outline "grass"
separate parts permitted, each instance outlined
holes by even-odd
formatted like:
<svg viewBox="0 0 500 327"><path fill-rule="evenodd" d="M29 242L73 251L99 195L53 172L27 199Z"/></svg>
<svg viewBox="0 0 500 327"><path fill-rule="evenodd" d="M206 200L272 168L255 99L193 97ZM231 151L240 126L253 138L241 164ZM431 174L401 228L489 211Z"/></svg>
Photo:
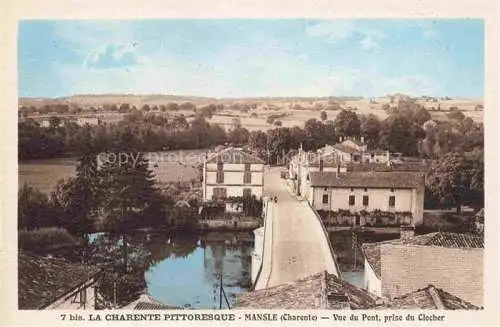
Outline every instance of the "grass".
<svg viewBox="0 0 500 327"><path fill-rule="evenodd" d="M50 227L46 228L43 228L31 230L20 230L18 234L18 239L19 249L34 252L68 246L75 246L79 244L78 240L65 229L56 227Z"/></svg>

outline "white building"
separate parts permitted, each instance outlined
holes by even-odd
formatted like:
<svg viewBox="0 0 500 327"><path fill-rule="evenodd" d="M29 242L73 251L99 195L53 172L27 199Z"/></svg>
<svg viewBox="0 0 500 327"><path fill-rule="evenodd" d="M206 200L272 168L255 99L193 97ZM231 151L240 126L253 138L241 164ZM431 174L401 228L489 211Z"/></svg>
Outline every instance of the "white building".
<svg viewBox="0 0 500 327"><path fill-rule="evenodd" d="M264 161L257 157L237 148L229 147L219 152L207 155L203 165L203 201L209 201L217 198L221 199L229 197L239 197L255 195L257 198L261 198L263 193L264 175Z"/></svg>
<svg viewBox="0 0 500 327"><path fill-rule="evenodd" d="M385 163L389 162L390 158L389 151L385 150L375 149L368 150L368 147L363 138L359 140L354 138L348 138L332 146L329 145L325 146L325 153L327 152L336 154L339 159L343 162L366 163Z"/></svg>
<svg viewBox="0 0 500 327"><path fill-rule="evenodd" d="M76 122L79 126L83 126L87 125L91 126L95 126L100 124L100 119L96 117L78 117L76 121Z"/></svg>
<svg viewBox="0 0 500 327"><path fill-rule="evenodd" d="M364 288L375 295L391 299L402 296L403 294L424 288L430 284L443 289L479 307L483 305L483 264L484 240L480 235L438 232L415 236L410 231L404 231L401 238L392 240L374 243L363 243L362 248L365 260L364 269Z"/></svg>
<svg viewBox="0 0 500 327"><path fill-rule="evenodd" d="M417 172L403 172L399 171L383 172L342 172L339 167L337 172L311 171L307 177L303 187L303 194L314 209L326 211L349 211L350 213L371 212L378 210L383 212L402 213L411 213L412 221L408 222L419 226L423 221L424 183L424 174ZM359 225L365 225L364 217L360 217L354 224Z"/></svg>

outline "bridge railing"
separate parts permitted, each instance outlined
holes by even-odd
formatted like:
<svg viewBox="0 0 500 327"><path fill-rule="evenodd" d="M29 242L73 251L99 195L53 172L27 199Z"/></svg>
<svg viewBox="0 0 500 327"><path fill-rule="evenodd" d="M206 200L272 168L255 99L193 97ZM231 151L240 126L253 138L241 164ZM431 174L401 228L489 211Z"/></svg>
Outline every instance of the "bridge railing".
<svg viewBox="0 0 500 327"><path fill-rule="evenodd" d="M317 212L311 205L308 200L306 201L309 207L313 212L320 225L322 229L322 231L326 239L330 253L331 256L338 274L338 276L336 277L342 278L341 275L341 271L337 262L337 257L333 248L331 244L329 236L327 231L320 216Z"/></svg>
<svg viewBox="0 0 500 327"><path fill-rule="evenodd" d="M269 202L270 204L269 198L265 198L265 213L263 221L264 233L262 241L262 251L261 255L260 266L255 279L251 287L251 290L255 290L255 288L258 282L263 268L265 251L265 242L267 233L267 220L269 212Z"/></svg>

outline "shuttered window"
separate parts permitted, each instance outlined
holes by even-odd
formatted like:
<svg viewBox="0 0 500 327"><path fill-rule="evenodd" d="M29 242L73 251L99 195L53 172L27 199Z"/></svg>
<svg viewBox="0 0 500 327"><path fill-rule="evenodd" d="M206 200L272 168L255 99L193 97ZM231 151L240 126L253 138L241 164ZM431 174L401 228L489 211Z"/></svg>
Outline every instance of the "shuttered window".
<svg viewBox="0 0 500 327"><path fill-rule="evenodd" d="M389 207L395 207L395 196L389 196Z"/></svg>
<svg viewBox="0 0 500 327"><path fill-rule="evenodd" d="M364 197L363 195L363 206L368 206L369 202L369 198L366 194Z"/></svg>

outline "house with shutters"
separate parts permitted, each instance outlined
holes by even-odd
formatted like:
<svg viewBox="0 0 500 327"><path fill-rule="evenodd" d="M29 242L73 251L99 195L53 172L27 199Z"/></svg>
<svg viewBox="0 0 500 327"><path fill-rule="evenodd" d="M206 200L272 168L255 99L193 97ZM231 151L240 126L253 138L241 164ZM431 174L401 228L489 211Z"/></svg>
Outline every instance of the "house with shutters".
<svg viewBox="0 0 500 327"><path fill-rule="evenodd" d="M372 225L409 224L420 225L423 221L424 187L424 174L419 172L391 171L382 172L378 171L360 172L342 171L339 165L337 171L311 171L306 178L303 188L303 194L313 208L319 212L342 213L338 216L339 223L356 226Z"/></svg>
<svg viewBox="0 0 500 327"><path fill-rule="evenodd" d="M222 199L230 197L247 197L254 196L261 199L263 193L264 177L264 161L256 156L246 152L239 148L229 147L218 152L209 154L207 152L203 165L203 199L205 202L217 199Z"/></svg>

